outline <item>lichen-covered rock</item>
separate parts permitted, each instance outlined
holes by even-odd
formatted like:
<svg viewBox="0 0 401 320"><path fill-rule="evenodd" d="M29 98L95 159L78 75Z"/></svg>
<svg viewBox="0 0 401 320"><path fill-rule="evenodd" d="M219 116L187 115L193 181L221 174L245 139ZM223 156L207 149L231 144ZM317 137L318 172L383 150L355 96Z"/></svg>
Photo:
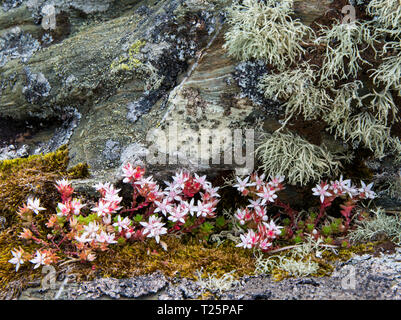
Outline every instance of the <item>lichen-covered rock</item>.
<svg viewBox="0 0 401 320"><path fill-rule="evenodd" d="M267 99L259 85L262 78L275 72L274 68L261 60L239 61L229 56L224 46L226 33L229 27L227 9L232 1L212 0L169 0L155 1L128 0L124 1L6 0L0 12L0 123L7 123L0 131L0 157L6 159L53 151L64 144L68 144L72 165L86 161L91 167L92 179L79 181L82 190L101 180L118 181L122 166L129 161L143 165L158 178L163 178L179 166L217 176L222 172L247 167L258 168L257 158L248 159L265 133L272 133L282 125L285 109L279 99ZM289 127L303 138L334 153L344 153L349 151L346 145L326 132L321 121L306 121L298 118L290 120ZM294 19L298 18L306 25L313 26L313 22L334 13L342 5L342 1L323 0L294 1ZM231 158L209 144L203 149L200 133L209 130L211 143L221 141L220 146ZM382 169L381 164L375 169L367 169L370 178ZM229 139L235 139L237 154L231 152ZM255 130L248 137L250 144L245 143L247 129ZM149 162L149 155L157 155L159 162ZM180 139L166 141L169 132ZM357 177L368 177L359 170ZM355 165L344 170L355 170ZM254 142L253 149L247 147Z"/></svg>

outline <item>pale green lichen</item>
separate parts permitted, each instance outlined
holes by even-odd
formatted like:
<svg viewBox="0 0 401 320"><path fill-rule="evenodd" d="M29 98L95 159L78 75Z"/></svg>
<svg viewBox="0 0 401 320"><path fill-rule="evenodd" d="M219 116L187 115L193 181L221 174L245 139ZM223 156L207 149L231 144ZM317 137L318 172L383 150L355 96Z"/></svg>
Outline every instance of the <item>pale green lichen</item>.
<svg viewBox="0 0 401 320"><path fill-rule="evenodd" d="M277 175L286 176L290 184L300 183L302 185L319 180L323 177L339 173L340 164L329 151L324 148L312 144L298 136L291 133L275 132L267 138L256 151L262 162L262 167L264 171L271 175Z"/></svg>
<svg viewBox="0 0 401 320"><path fill-rule="evenodd" d="M286 111L286 117L287 119L293 115L297 115L302 114L306 120L318 119L322 114L322 112L327 112L332 101L332 100L324 88L320 88L315 86L317 72L306 63L297 69L285 71L278 74L268 74L263 77L259 84L259 89L263 91L266 98L276 100L278 99L287 101L284 104Z"/></svg>
<svg viewBox="0 0 401 320"><path fill-rule="evenodd" d="M373 88L373 94L369 94L362 97L361 99L372 98L368 105L369 110L371 111L377 120L385 125L387 125L390 114L391 116L392 123L400 121L397 115L399 110L394 101L390 91L386 90L382 90L381 92L377 92Z"/></svg>
<svg viewBox="0 0 401 320"><path fill-rule="evenodd" d="M293 0L283 0L279 1L271 0L262 1L254 0L245 0L243 1L236 1L228 11L228 23L230 27L225 36L226 42L224 46L227 50L229 55L240 60L259 59L266 61L281 70L285 69L289 62L294 63L299 56L305 51L301 45L303 39L313 33L311 29L298 20L294 20L290 17L293 13Z"/></svg>
<svg viewBox="0 0 401 320"><path fill-rule="evenodd" d="M240 283L234 276L235 270L232 270L231 272L223 274L220 278L215 274L207 274L205 277L203 274L202 269L195 272L195 276L197 279L197 284L201 287L202 291L207 290L212 293L217 293L221 294L225 291L231 290L236 288Z"/></svg>
<svg viewBox="0 0 401 320"><path fill-rule="evenodd" d="M322 117L329 125L334 126L340 124L348 119L352 113L355 107L361 107L363 103L361 99L358 94L358 92L363 86L362 82L357 80L357 81L350 82L340 86L339 89L332 89L332 93L334 94L331 110Z"/></svg>
<svg viewBox="0 0 401 320"><path fill-rule="evenodd" d="M394 36L399 36L401 33L401 4L399 0L371 0L367 6L367 12L371 15L376 17L376 22L382 27L378 30L382 32L384 31Z"/></svg>
<svg viewBox="0 0 401 320"><path fill-rule="evenodd" d="M351 142L355 148L362 144L362 146L374 152L375 156L380 159L384 157L390 153L386 150L392 145L392 140L390 136L390 128L382 124L373 117L373 116L366 112L362 112L345 119L341 122L336 123L329 126L328 130L333 133L336 138L340 138L346 142Z"/></svg>
<svg viewBox="0 0 401 320"><path fill-rule="evenodd" d="M371 212L375 215L369 220L364 220L360 222L356 229L350 232L350 239L355 242L359 241L375 241L380 239L384 237L394 242L399 245L401 244L401 218L397 215L387 215L381 207Z"/></svg>
<svg viewBox="0 0 401 320"><path fill-rule="evenodd" d="M164 80L164 76L159 76L158 71L149 61L143 61L143 56L141 53L141 49L145 46L146 42L141 40L136 40L129 48L128 53L121 56L114 61L112 63L110 67L113 72L128 72L133 74L140 79L145 80L144 89L145 91L150 90L154 90L158 89Z"/></svg>
<svg viewBox="0 0 401 320"><path fill-rule="evenodd" d="M396 55L385 58L383 62L378 69L373 72L372 76L375 84L382 84L386 86L386 90L393 89L399 91L399 95L401 95L401 41L397 42L387 43L384 47L383 55L388 49L396 51L397 53Z"/></svg>
<svg viewBox="0 0 401 320"><path fill-rule="evenodd" d="M315 40L315 43L326 46L326 53L321 75L322 80L338 77L342 79L350 77L355 78L361 69L361 63L370 63L361 57L362 50L366 50L369 46L374 49L374 42L376 41L373 31L372 33L368 23L355 21L351 23L345 23L339 22L330 28L322 28L323 35ZM360 49L361 45L367 45L364 49Z"/></svg>

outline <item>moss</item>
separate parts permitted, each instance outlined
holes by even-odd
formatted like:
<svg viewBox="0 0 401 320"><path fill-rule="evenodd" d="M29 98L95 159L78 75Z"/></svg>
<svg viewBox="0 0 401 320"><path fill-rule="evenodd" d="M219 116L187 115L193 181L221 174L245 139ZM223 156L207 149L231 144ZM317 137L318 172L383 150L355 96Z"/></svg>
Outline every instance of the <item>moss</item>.
<svg viewBox="0 0 401 320"><path fill-rule="evenodd" d="M10 228L0 233L0 299L5 298L6 294L10 297L15 296L31 281L32 281L39 277L40 273L40 269L33 270L33 268L25 268L23 264L19 271L15 273L15 266L8 262L12 257L11 250L20 247L26 251L30 252L34 252L36 246L20 240L15 235L20 228ZM15 286L12 286L14 282Z"/></svg>
<svg viewBox="0 0 401 320"><path fill-rule="evenodd" d="M196 278L195 271L200 270L207 274L214 274L217 278L236 269L235 274L239 277L248 274L253 274L255 267L252 252L242 249L236 248L233 243L225 243L218 247L193 240L184 240L172 237L168 237L164 239L168 246L168 251L164 251L152 240L146 243L138 242L121 245L108 252L100 253L94 263L92 269L88 264L84 265L75 265L75 269L71 272L80 274L81 280L89 280L97 276L99 273L104 276L119 278L129 277L161 271L168 277L177 276L188 277L194 279Z"/></svg>
<svg viewBox="0 0 401 320"><path fill-rule="evenodd" d="M55 208L55 200L59 198L57 192L54 186L54 181L63 177L71 179L88 177L89 173L87 164L80 164L68 170L69 155L68 157L68 147L64 146L54 152L43 155L34 155L27 158L22 158L0 161L0 214L6 218L8 226L15 223L17 219L16 213L18 209L26 200L28 196L35 196L40 198L47 208Z"/></svg>

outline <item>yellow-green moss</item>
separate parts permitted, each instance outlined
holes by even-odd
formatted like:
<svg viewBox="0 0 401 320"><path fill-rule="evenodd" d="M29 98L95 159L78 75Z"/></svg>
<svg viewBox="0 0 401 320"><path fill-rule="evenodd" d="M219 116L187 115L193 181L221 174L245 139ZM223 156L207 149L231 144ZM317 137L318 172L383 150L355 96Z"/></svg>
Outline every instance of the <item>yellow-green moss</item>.
<svg viewBox="0 0 401 320"><path fill-rule="evenodd" d="M89 265L84 265L76 264L74 272L80 274L82 280L89 280L95 276L99 272L106 277L122 278L129 277L161 271L167 276L176 276L187 277L195 279L195 271L202 269L204 273L211 274L215 274L219 277L228 272L236 270L235 274L239 277L248 274L253 274L255 268L253 255L251 251L237 248L232 244L226 244L218 247L211 245L200 243L193 240L186 241L172 237L168 237L164 239L168 246L168 251L164 251L154 240L148 241L146 243L138 242L117 247L115 247L110 251L98 254L97 258L93 263L94 269Z"/></svg>
<svg viewBox="0 0 401 320"><path fill-rule="evenodd" d="M0 299L5 298L6 295L15 296L30 282L38 278L41 271L40 269L33 270L32 266L26 267L25 265L30 262L25 262L20 268L18 272L15 271L15 265L8 262L12 257L11 250L21 248L28 252L34 252L37 246L33 244L27 244L27 242L16 237L17 228L9 228L9 229L0 233ZM14 283L17 285L11 287L10 283Z"/></svg>
<svg viewBox="0 0 401 320"><path fill-rule="evenodd" d="M55 203L59 198L54 183L56 179L65 178L73 179L86 177L89 173L87 164L80 164L68 170L69 155L68 157L68 147L64 146L54 152L43 155L34 155L27 158L22 158L0 161L0 215L6 217L8 227L16 221L16 213L18 209L26 200L28 196L34 196L39 197L46 208L50 209L55 207Z"/></svg>

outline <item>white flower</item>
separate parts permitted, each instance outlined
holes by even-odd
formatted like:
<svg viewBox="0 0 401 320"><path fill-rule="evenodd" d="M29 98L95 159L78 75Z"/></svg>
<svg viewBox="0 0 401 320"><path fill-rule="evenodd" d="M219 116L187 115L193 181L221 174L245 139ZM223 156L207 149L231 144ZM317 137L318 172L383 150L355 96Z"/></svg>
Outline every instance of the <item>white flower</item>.
<svg viewBox="0 0 401 320"><path fill-rule="evenodd" d="M45 265L45 263L44 261L46 257L46 255L41 253L41 252L37 250L36 252L36 256L31 260L29 261L34 264L35 264L34 269L38 268L41 265Z"/></svg>
<svg viewBox="0 0 401 320"><path fill-rule="evenodd" d="M24 263L24 260L22 258L23 253L24 253L23 249L18 250L12 251L11 252L14 257L7 262L17 265L15 271L17 272L22 264Z"/></svg>
<svg viewBox="0 0 401 320"><path fill-rule="evenodd" d="M90 223L86 226L84 226L85 234L87 234L88 237L93 239L94 238L96 237L96 234L99 229L99 225L95 222L97 221L91 221L93 222L88 222Z"/></svg>
<svg viewBox="0 0 401 320"><path fill-rule="evenodd" d="M263 224L267 229L267 236L272 239L273 239L277 238L275 237L281 234L281 230L280 229L284 228L276 225L272 219L270 222L270 223L263 222Z"/></svg>
<svg viewBox="0 0 401 320"><path fill-rule="evenodd" d="M234 217L239 220L240 224L243 225L245 224L245 217L247 212L246 210L242 210L238 208L237 211L238 212L234 214Z"/></svg>
<svg viewBox="0 0 401 320"><path fill-rule="evenodd" d="M184 173L182 172L184 171L180 171L180 173L176 173L176 174L174 177L173 175L174 185L182 189L186 188L185 187L185 183L188 179L188 175Z"/></svg>
<svg viewBox="0 0 401 320"><path fill-rule="evenodd" d="M324 183L320 184L319 184L314 188L312 188L313 194L313 195L318 196L320 196L320 200L323 204L325 196L326 197L328 197L332 196L332 194L328 192L329 185Z"/></svg>
<svg viewBox="0 0 401 320"><path fill-rule="evenodd" d="M31 210L36 214L39 214L40 211L46 210L45 208L41 207L40 206L40 199L36 198L35 199L31 198L29 198L27 202L27 208Z"/></svg>
<svg viewBox="0 0 401 320"><path fill-rule="evenodd" d="M74 215L80 215L81 208L82 209L85 205L86 204L82 204L80 199L73 199L71 203L71 208Z"/></svg>
<svg viewBox="0 0 401 320"><path fill-rule="evenodd" d="M285 177L286 176L278 176L280 175L273 177L269 183L269 184L275 188L276 188L284 181Z"/></svg>
<svg viewBox="0 0 401 320"><path fill-rule="evenodd" d="M189 203L186 201L181 201L181 207L187 210L190 215L192 216L196 213L198 212L198 207L194 205L194 199L193 197Z"/></svg>
<svg viewBox="0 0 401 320"><path fill-rule="evenodd" d="M212 215L216 208L213 207L213 203L205 203L199 200L198 199L197 212L197 216L207 217L208 215Z"/></svg>
<svg viewBox="0 0 401 320"><path fill-rule="evenodd" d="M238 191L243 192L247 187L254 186L257 184L255 183L248 183L249 179L249 176L242 180L238 177L236 177L238 183L232 186L235 187L236 187Z"/></svg>
<svg viewBox="0 0 401 320"><path fill-rule="evenodd" d="M75 236L75 240L79 242L79 243L83 243L90 242L91 240L87 238L87 233L84 233L80 236Z"/></svg>
<svg viewBox="0 0 401 320"><path fill-rule="evenodd" d="M373 187L373 182L367 185L362 181L361 182L362 188L359 189L359 191L364 198L369 199L373 199L377 196L375 192L370 189Z"/></svg>
<svg viewBox="0 0 401 320"><path fill-rule="evenodd" d="M205 175L201 177L199 177L195 172L194 176L194 178L195 176L194 181L198 183L202 186L202 188L206 189L208 186L208 181L206 179L206 175Z"/></svg>
<svg viewBox="0 0 401 320"><path fill-rule="evenodd" d="M241 242L235 246L237 247L241 247L245 248L250 249L256 245L258 241L258 237L256 233L252 230L250 230L245 234L241 234L240 236Z"/></svg>
<svg viewBox="0 0 401 320"><path fill-rule="evenodd" d="M96 212L99 217L105 216L109 214L110 212L110 203L106 201L100 200L96 206L90 210Z"/></svg>
<svg viewBox="0 0 401 320"><path fill-rule="evenodd" d="M261 193L257 193L258 196L261 197L262 201L261 200L261 205L265 205L267 201L268 202L272 202L273 203L277 197L276 193L275 195L276 190L275 189L271 189L269 188L263 187L263 192Z"/></svg>

